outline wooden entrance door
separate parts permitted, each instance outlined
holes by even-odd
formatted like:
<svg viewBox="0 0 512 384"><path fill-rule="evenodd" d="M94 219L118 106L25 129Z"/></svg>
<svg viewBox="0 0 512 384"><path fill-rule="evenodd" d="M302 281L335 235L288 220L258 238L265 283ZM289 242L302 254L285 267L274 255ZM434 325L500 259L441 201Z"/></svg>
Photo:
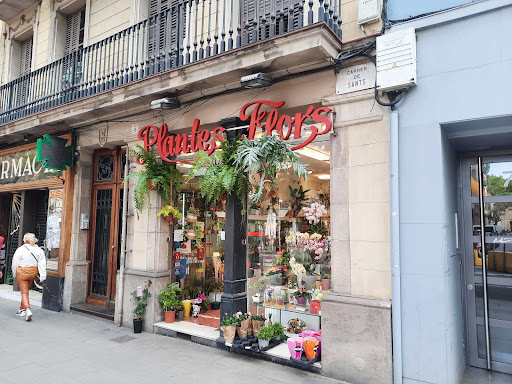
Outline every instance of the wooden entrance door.
<svg viewBox="0 0 512 384"><path fill-rule="evenodd" d="M120 238L122 218L122 204L124 188L123 180L124 176L125 153L119 149L112 150L107 149L95 151L94 162L92 178L93 182L91 202L90 239L89 260L91 260L88 287L89 291L87 302L95 304L101 304L113 307L115 303L116 285L116 278L119 267Z"/></svg>

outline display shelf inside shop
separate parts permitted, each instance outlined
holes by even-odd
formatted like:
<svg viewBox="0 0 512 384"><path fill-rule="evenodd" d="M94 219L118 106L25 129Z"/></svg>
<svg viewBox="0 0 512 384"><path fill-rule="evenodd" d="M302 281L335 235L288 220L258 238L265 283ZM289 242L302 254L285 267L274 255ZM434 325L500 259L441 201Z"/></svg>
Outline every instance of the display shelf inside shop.
<svg viewBox="0 0 512 384"><path fill-rule="evenodd" d="M263 312L268 320L270 313L272 316L271 318L272 322L278 322L282 324L285 328L289 320L296 318L302 320L306 323L306 329L321 329L321 311L317 314L310 314L306 306L304 311L294 308L271 306L265 306L261 304L253 304L257 309L257 314L263 314ZM292 336L289 333L288 336Z"/></svg>
<svg viewBox="0 0 512 384"><path fill-rule="evenodd" d="M249 214L247 217L249 221L266 221L268 216L269 215L254 215ZM288 221L292 222L296 221L297 222L301 222L303 219L303 217L287 217L281 216L283 217L276 217L276 220L284 221ZM215 212L216 216L220 218L225 218L225 212Z"/></svg>

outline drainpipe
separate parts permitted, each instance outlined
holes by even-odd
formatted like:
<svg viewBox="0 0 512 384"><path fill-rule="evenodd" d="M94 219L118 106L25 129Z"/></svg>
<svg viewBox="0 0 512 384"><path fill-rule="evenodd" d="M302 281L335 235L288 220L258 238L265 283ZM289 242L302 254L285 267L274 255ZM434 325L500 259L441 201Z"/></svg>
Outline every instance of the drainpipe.
<svg viewBox="0 0 512 384"><path fill-rule="evenodd" d="M394 384L402 384L402 340L401 307L401 274L400 251L400 210L399 187L399 157L398 153L399 147L399 129L398 122L399 116L397 111L390 111L389 120L390 144L389 142L390 160L390 193L391 217L390 221L391 239L392 288L392 331L393 353L393 366Z"/></svg>
<svg viewBox="0 0 512 384"><path fill-rule="evenodd" d="M120 268L119 281L118 294L119 302L115 304L120 306L119 317L119 322L118 326L121 327L123 322L123 302L125 262L126 258L126 243L127 221L128 214L127 210L128 196L128 190L126 183L123 192L122 221L121 245L120 260ZM126 179L128 175L129 171L128 146L124 146L123 149L127 151L126 156L126 160L124 168L124 178Z"/></svg>

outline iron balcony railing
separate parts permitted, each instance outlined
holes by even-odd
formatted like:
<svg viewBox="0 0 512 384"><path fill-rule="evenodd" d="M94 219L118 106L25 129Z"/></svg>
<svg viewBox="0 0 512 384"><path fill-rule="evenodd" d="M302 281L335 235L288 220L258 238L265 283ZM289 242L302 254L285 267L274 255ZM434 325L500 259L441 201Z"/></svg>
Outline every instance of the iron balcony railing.
<svg viewBox="0 0 512 384"><path fill-rule="evenodd" d="M0 125L74 101L116 88L150 76L205 59L247 45L265 40L319 22L325 22L341 40L342 35L340 14L341 0L301 0L188 0L177 4L165 11L23 76L0 87Z"/></svg>

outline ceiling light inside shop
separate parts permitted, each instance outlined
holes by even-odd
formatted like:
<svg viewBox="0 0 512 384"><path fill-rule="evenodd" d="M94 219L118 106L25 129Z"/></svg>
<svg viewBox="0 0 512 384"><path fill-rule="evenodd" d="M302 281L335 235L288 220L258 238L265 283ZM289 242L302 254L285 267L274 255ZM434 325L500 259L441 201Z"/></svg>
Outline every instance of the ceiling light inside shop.
<svg viewBox="0 0 512 384"><path fill-rule="evenodd" d="M194 166L188 163L178 163L177 165L181 167L187 168L191 168Z"/></svg>
<svg viewBox="0 0 512 384"><path fill-rule="evenodd" d="M317 179L324 180L330 180L330 174L321 174L317 176L319 178Z"/></svg>
<svg viewBox="0 0 512 384"><path fill-rule="evenodd" d="M298 152L298 153L307 157L322 161L329 161L330 159L330 155L326 153L313 149L306 147L303 148L296 151Z"/></svg>

